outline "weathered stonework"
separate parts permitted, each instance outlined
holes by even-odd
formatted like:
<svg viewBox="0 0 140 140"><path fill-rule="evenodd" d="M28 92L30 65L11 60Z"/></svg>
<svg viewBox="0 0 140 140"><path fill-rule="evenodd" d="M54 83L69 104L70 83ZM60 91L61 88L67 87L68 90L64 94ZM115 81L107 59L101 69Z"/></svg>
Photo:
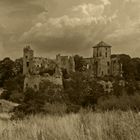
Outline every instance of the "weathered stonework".
<svg viewBox="0 0 140 140"><path fill-rule="evenodd" d="M61 67L59 68L66 69L68 73L73 72L75 72L75 66L74 57L70 56L61 56L59 53L56 57L57 64Z"/></svg>
<svg viewBox="0 0 140 140"><path fill-rule="evenodd" d="M62 69L66 69L68 73L70 72L74 72L75 70L75 66L74 59L73 57L63 56L57 55L56 59L55 60L51 59L49 59L41 57L34 57L34 51L29 47L31 46L26 46L28 47L24 48L23 59L23 75L25 75L24 86L24 92L27 88L31 88L35 90L35 91L39 90L39 86L42 81L48 81L53 83L57 85L63 86L62 77ZM51 74L49 73L51 70Z"/></svg>
<svg viewBox="0 0 140 140"><path fill-rule="evenodd" d="M25 77L24 84L24 92L27 88L31 88L35 90L36 91L38 91L40 86L40 83L44 81L48 81L53 83L57 85L61 85L61 87L63 83L62 82L62 76L58 76L54 75L55 76L51 76L48 74L44 74L46 75L29 75Z"/></svg>
<svg viewBox="0 0 140 140"><path fill-rule="evenodd" d="M56 55L56 59L49 59L41 57L34 57L34 51L29 47L31 46L27 46L24 50L23 59L23 74L25 75L24 88L25 89L29 87L34 89L35 90L39 90L39 85L41 81L43 81L47 80L55 84L59 85L63 85L62 80L62 70L65 69L68 73L75 72L75 64L74 57L70 56L61 56L60 54ZM84 58L86 64L84 69L86 69L89 73L95 77L114 76L122 76L122 65L119 60L119 56L115 55L111 55L111 46L102 41L93 47L93 57L89 58ZM113 89L111 83L107 83L102 81L101 83L104 87L105 90L109 92ZM110 87L108 88L106 90L106 87ZM49 73L51 70L51 74Z"/></svg>
<svg viewBox="0 0 140 140"><path fill-rule="evenodd" d="M120 63L120 59L118 55L113 55L115 56L111 56L111 75L116 76L121 76L121 78L123 73L122 70L122 64Z"/></svg>
<svg viewBox="0 0 140 140"><path fill-rule="evenodd" d="M114 57L112 57L111 52L111 46L107 44L102 41L101 42L97 44L97 45L93 47L93 57L91 58L85 58L86 66L87 71L91 72L96 77L113 76L122 76L122 65L119 61L119 57L117 55Z"/></svg>

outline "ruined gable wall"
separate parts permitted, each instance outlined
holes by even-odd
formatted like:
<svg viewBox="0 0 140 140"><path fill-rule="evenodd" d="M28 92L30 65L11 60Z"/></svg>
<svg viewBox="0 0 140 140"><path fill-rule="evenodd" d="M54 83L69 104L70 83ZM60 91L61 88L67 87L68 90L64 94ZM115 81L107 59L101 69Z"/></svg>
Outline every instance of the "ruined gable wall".
<svg viewBox="0 0 140 140"><path fill-rule="evenodd" d="M56 61L59 67L63 69L66 69L68 73L71 72L75 72L75 64L74 57L70 56L71 57L67 56L61 56L59 53L56 57Z"/></svg>
<svg viewBox="0 0 140 140"><path fill-rule="evenodd" d="M31 88L35 90L35 91L39 90L39 86L42 81L48 81L53 83L54 84L58 85L63 86L62 77L63 76L59 76L53 75L55 76L49 76L51 75L47 74L42 76L38 75L30 75L25 77L24 84L24 92L27 88Z"/></svg>

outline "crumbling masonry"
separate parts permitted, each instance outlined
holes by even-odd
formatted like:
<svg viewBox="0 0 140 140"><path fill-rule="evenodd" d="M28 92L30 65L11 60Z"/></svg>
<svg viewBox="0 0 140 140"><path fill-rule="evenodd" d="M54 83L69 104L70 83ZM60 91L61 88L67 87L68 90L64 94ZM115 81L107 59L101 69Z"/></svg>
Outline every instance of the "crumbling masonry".
<svg viewBox="0 0 140 140"><path fill-rule="evenodd" d="M56 57L56 59L51 59L40 57L34 57L34 51L29 47L31 46L26 46L23 51L23 73L25 76L24 85L24 89L25 91L27 87L32 88L35 90L39 90L39 86L41 82L47 80L57 85L63 86L62 77L62 69L66 69L67 73L75 72L75 66L74 57L72 56L61 56L59 53ZM96 77L101 77L113 75L111 76L122 76L122 66L117 55L111 55L111 46L101 41L101 42L94 46L93 49L93 57L84 59L86 63L86 70L92 74Z"/></svg>
<svg viewBox="0 0 140 140"><path fill-rule="evenodd" d="M62 85L62 69L66 69L66 70L68 73L73 72L75 71L75 67L74 58L72 57L57 55L55 60L51 59L50 59L39 57L34 57L34 51L29 47L31 46L27 46L24 48L23 55L23 75L25 75L24 86L24 90L26 90L28 88L32 88L35 90L39 90L39 86L42 81L49 81L57 85L63 86Z"/></svg>

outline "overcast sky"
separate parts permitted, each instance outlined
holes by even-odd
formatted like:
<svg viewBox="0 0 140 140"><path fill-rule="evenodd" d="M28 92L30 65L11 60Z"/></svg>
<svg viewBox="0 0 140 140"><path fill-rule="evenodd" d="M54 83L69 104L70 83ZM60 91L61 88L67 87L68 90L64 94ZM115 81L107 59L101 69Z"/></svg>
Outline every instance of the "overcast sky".
<svg viewBox="0 0 140 140"><path fill-rule="evenodd" d="M22 56L22 49L26 44L30 44L35 51L36 55L39 56L54 57L57 53L66 54L78 54L86 56L84 57L92 56L92 47L101 40L113 46L111 51L114 53L124 53L129 54L134 57L140 57L140 0L0 0L0 59L8 56L12 58L17 58Z"/></svg>

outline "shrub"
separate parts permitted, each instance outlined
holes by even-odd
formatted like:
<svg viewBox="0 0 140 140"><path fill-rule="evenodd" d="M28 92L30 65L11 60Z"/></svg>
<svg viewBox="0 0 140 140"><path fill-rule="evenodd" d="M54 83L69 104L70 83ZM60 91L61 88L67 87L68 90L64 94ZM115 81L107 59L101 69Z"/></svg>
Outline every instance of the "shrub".
<svg viewBox="0 0 140 140"><path fill-rule="evenodd" d="M92 105L96 104L98 98L102 96L104 93L104 91L102 85L98 84L96 80L92 76L87 73L80 72L76 72L72 74L71 73L70 79L65 81L64 86L64 91L67 96L70 103L75 105L86 106Z"/></svg>
<svg viewBox="0 0 140 140"><path fill-rule="evenodd" d="M58 103L57 102L55 103L50 104L52 103L45 103L45 106L44 104L43 109L44 113L55 115L62 115L66 113L67 109L67 108L66 104Z"/></svg>
<svg viewBox="0 0 140 140"><path fill-rule="evenodd" d="M114 95L104 98L100 98L98 101L96 108L97 109L105 111L108 110L121 110L126 111L132 109L130 110L139 111L140 109L140 95L136 95L138 94L134 95L130 95L132 96L125 95L118 97L114 96Z"/></svg>
<svg viewBox="0 0 140 140"><path fill-rule="evenodd" d="M21 101L22 101L24 97L23 90L24 80L24 76L20 75L17 76L11 79L5 81L4 85L4 89L5 89L3 93L1 94L0 98L3 99L9 100L14 102L21 103Z"/></svg>

